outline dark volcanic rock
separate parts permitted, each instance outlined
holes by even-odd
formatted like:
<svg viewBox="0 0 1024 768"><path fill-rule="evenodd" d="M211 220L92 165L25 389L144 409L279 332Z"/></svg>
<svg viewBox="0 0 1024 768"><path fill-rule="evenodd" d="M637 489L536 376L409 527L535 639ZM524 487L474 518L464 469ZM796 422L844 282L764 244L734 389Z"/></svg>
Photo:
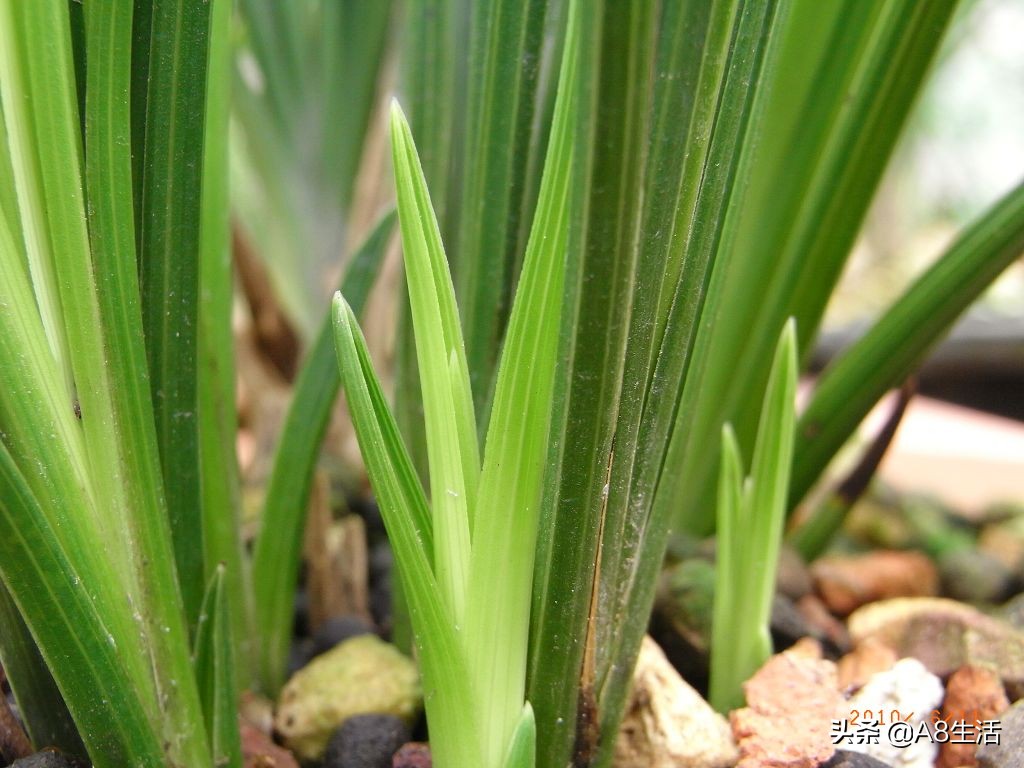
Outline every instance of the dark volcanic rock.
<svg viewBox="0 0 1024 768"><path fill-rule="evenodd" d="M392 768L392 757L411 736L407 725L397 716L378 714L368 714L350 717L339 727L331 737L324 757L323 768Z"/></svg>

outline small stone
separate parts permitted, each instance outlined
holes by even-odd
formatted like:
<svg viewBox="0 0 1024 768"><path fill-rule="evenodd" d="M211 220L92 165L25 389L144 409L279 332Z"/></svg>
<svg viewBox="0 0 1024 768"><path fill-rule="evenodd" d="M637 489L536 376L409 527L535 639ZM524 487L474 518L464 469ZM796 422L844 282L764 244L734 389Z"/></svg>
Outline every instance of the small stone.
<svg viewBox="0 0 1024 768"><path fill-rule="evenodd" d="M374 628L367 620L357 615L350 614L342 616L332 617L323 622L312 637L312 654L316 656L328 651L337 645L353 637L369 634L374 634Z"/></svg>
<svg viewBox="0 0 1024 768"><path fill-rule="evenodd" d="M858 608L869 603L890 598L937 595L939 586L938 573L933 563L921 552L881 550L858 555L830 556L819 559L812 565L811 570L817 592L831 611L839 616L846 616Z"/></svg>
<svg viewBox="0 0 1024 768"><path fill-rule="evenodd" d="M392 768L392 756L410 738L410 729L403 720L392 715L366 714L349 717L331 736L324 755L323 768Z"/></svg>
<svg viewBox="0 0 1024 768"><path fill-rule="evenodd" d="M730 716L733 732L739 744L741 758L737 768L813 768L831 757L834 751L831 739L831 714L841 707L843 700L836 687L836 668L833 662L814 657L814 649L803 643L793 650L772 656L744 686L748 707L731 712Z"/></svg>
<svg viewBox="0 0 1024 768"><path fill-rule="evenodd" d="M415 664L391 645L371 634L351 638L313 660L289 680L282 692L275 721L276 730L283 736L286 744L303 760L316 760L322 755L330 736L339 725L354 715L372 713L393 714L410 723L422 704L422 694Z"/></svg>
<svg viewBox="0 0 1024 768"><path fill-rule="evenodd" d="M875 720L879 725L880 738L875 742L859 744L856 738L842 744L845 750L871 755L896 768L932 768L938 752L938 746L929 739L917 740L908 745L894 745L887 736L888 727L898 719L907 723L916 731L926 722L942 702L944 692L941 681L914 658L899 660L891 669L873 675L861 689L838 710L836 716L849 720L857 720L859 728L863 728L866 721Z"/></svg>
<svg viewBox="0 0 1024 768"><path fill-rule="evenodd" d="M841 750L836 752L830 760L819 767L822 768L892 768L888 764L881 761L876 758L866 754Z"/></svg>
<svg viewBox="0 0 1024 768"><path fill-rule="evenodd" d="M971 549L957 549L942 555L939 561L939 568L944 595L956 600L977 604L994 604L1006 599L1012 586L1013 572L998 559L982 551Z"/></svg>
<svg viewBox="0 0 1024 768"><path fill-rule="evenodd" d="M1000 677L995 671L985 667L965 666L954 672L947 683L945 700L942 709L942 720L950 727L956 722L974 724L978 721L993 720L1010 707ZM975 768L977 761L975 757L976 739L968 743L951 739L940 746L940 756L935 768Z"/></svg>
<svg viewBox="0 0 1024 768"><path fill-rule="evenodd" d="M898 659L896 652L880 641L869 637L838 661L838 679L840 691L854 691L862 687L873 675L890 669Z"/></svg>
<svg viewBox="0 0 1024 768"><path fill-rule="evenodd" d="M625 716L616 741L613 765L617 768L672 768L683 765L693 768L727 768L735 763L737 753L727 722L690 686L682 679L653 640L644 637L633 678L633 687Z"/></svg>
<svg viewBox="0 0 1024 768"><path fill-rule="evenodd" d="M848 618L848 625L852 640L857 644L870 636L889 646L901 657L910 656L917 658L933 673L941 677L946 677L965 664L997 668L1012 700L1024 692L1024 633L1000 620L986 615L972 607L955 601L939 598L906 598L879 602L863 607Z"/></svg>
<svg viewBox="0 0 1024 768"><path fill-rule="evenodd" d="M831 655L837 656L849 650L851 645L849 634L843 622L835 618L829 611L826 605L815 594L807 594L798 601L797 608L812 629L813 636L820 640Z"/></svg>
<svg viewBox="0 0 1024 768"><path fill-rule="evenodd" d="M1024 630L1024 592L1021 592L1002 605L996 612L996 616L1019 630Z"/></svg>
<svg viewBox="0 0 1024 768"><path fill-rule="evenodd" d="M244 719L239 722L243 763L244 768L299 768L298 763L292 753L276 744L263 732Z"/></svg>
<svg viewBox="0 0 1024 768"><path fill-rule="evenodd" d="M428 744L421 742L408 742L401 747L394 755L392 759L392 768L432 768L432 761L430 749Z"/></svg>
<svg viewBox="0 0 1024 768"><path fill-rule="evenodd" d="M992 742L998 741L998 743L982 743L976 753L979 768L1019 768L1024 765L1024 700L1019 700L1001 716L997 733L998 739L992 738Z"/></svg>
<svg viewBox="0 0 1024 768"><path fill-rule="evenodd" d="M82 764L73 758L56 751L48 749L16 760L12 763L9 768L80 768Z"/></svg>
<svg viewBox="0 0 1024 768"><path fill-rule="evenodd" d="M802 638L814 636L815 631L790 598L782 594L776 594L773 598L770 621L770 630L774 647L777 652L784 650L790 647Z"/></svg>
<svg viewBox="0 0 1024 768"><path fill-rule="evenodd" d="M780 549L776 584L776 591L796 601L811 593L813 586L810 570L800 554L789 545L784 544Z"/></svg>

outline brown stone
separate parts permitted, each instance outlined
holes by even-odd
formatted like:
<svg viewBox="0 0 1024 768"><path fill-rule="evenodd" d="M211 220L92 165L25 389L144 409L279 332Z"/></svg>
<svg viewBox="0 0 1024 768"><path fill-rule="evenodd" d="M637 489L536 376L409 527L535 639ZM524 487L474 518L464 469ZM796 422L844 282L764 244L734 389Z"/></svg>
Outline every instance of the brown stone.
<svg viewBox="0 0 1024 768"><path fill-rule="evenodd" d="M922 553L910 551L880 550L863 554L850 556L832 556L819 559L810 567L816 590L830 610L837 615L845 616L862 606L875 601L901 597L935 596L939 589L939 575L933 562Z"/></svg>
<svg viewBox="0 0 1024 768"><path fill-rule="evenodd" d="M771 658L744 686L748 707L731 712L730 717L734 734L739 744L741 760L736 768L813 768L831 757L834 751L830 735L832 713L841 707L843 700L837 689L835 663L815 657L815 649L804 643L798 652L787 651Z"/></svg>
<svg viewBox="0 0 1024 768"><path fill-rule="evenodd" d="M421 742L408 742L401 747L392 757L392 768L432 768L432 758L429 745Z"/></svg>
<svg viewBox="0 0 1024 768"><path fill-rule="evenodd" d="M1011 698L1016 699L1024 689L1024 633L1000 620L986 615L968 605L942 598L907 598L879 602L863 607L849 617L848 626L853 641L858 644L871 636L891 648L901 657L912 656L918 659L933 673L945 678L964 665L983 666L998 669Z"/></svg>
<svg viewBox="0 0 1024 768"><path fill-rule="evenodd" d="M801 598L797 603L797 609L807 622L816 630L820 632L820 636L832 644L840 653L850 647L850 640L849 635L843 622L835 618L821 599L811 593Z"/></svg>
<svg viewBox="0 0 1024 768"><path fill-rule="evenodd" d="M838 682L840 690L844 692L852 691L860 688L875 674L890 669L898 659L896 652L891 648L875 638L869 637L838 661Z"/></svg>
<svg viewBox="0 0 1024 768"><path fill-rule="evenodd" d="M956 721L975 724L979 721L994 719L1008 709L1010 704L999 675L990 668L966 665L960 668L950 677L946 687L946 694L942 710L942 718L949 727ZM975 757L976 743L959 743L951 739L941 745L936 768L976 768L978 763Z"/></svg>
<svg viewBox="0 0 1024 768"><path fill-rule="evenodd" d="M240 717L240 729L243 763L244 768L300 768L292 752L273 743L267 735L244 719Z"/></svg>

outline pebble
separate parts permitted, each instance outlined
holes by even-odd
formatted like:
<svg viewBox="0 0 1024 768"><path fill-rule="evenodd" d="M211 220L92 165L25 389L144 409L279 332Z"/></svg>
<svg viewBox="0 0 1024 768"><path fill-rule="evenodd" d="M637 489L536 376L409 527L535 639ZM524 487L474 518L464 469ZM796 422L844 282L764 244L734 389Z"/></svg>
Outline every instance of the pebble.
<svg viewBox="0 0 1024 768"><path fill-rule="evenodd" d="M809 568L799 553L792 547L784 543L780 549L776 585L776 591L795 601L799 600L812 592L813 584Z"/></svg>
<svg viewBox="0 0 1024 768"><path fill-rule="evenodd" d="M869 637L838 661L838 683L841 691L852 692L860 688L875 674L889 670L899 660L896 652L879 640Z"/></svg>
<svg viewBox="0 0 1024 768"><path fill-rule="evenodd" d="M814 644L801 641L793 650L772 656L744 686L748 707L731 712L730 718L734 735L739 743L740 760L736 768L814 768L834 754L831 736L831 713L841 710L843 699L837 689L835 663L820 658L820 649L815 649Z"/></svg>
<svg viewBox="0 0 1024 768"><path fill-rule="evenodd" d="M942 720L951 725L957 721L971 723L995 719L1005 711L1010 705L1000 678L994 670L985 667L965 666L953 673L946 685L946 694L942 709ZM975 755L976 743L961 743L957 740L951 739L940 746L940 756L935 768L974 768L978 765Z"/></svg>
<svg viewBox="0 0 1024 768"><path fill-rule="evenodd" d="M392 757L410 737L410 729L401 718L383 714L365 714L348 718L331 736L324 755L323 768L393 768Z"/></svg>
<svg viewBox="0 0 1024 768"><path fill-rule="evenodd" d="M979 746L976 755L979 768L1019 768L1024 765L1024 699L1018 701L1000 717L999 744L983 744Z"/></svg>
<svg viewBox="0 0 1024 768"><path fill-rule="evenodd" d="M953 599L974 604L994 604L1006 599L1011 589L1013 580L1013 572L996 557L975 549L962 549L950 551L939 558L939 567L943 594Z"/></svg>
<svg viewBox="0 0 1024 768"><path fill-rule="evenodd" d="M838 750L829 761L821 765L820 768L892 768L888 764L867 754Z"/></svg>
<svg viewBox="0 0 1024 768"><path fill-rule="evenodd" d="M839 715L851 720L851 715L862 721L872 718L864 713L870 711L880 723L880 737L876 743L841 743L846 751L868 754L896 768L933 768L939 747L929 739L918 740L906 746L893 745L886 736L888 725L895 720L891 715L894 711L916 731L942 703L944 693L941 681L916 659L906 658L900 660L888 670L873 675L861 689L847 701Z"/></svg>
<svg viewBox="0 0 1024 768"><path fill-rule="evenodd" d="M274 743L267 734L243 719L239 722L243 763L244 768L299 768L299 764L291 752Z"/></svg>
<svg viewBox="0 0 1024 768"><path fill-rule="evenodd" d="M879 550L857 555L837 555L820 558L810 567L816 590L830 611L837 615L844 616L869 603L890 598L932 596L938 594L939 578L936 567L929 558L920 552L908 551Z"/></svg>
<svg viewBox="0 0 1024 768"><path fill-rule="evenodd" d="M82 764L74 759L52 750L45 750L16 760L10 764L9 768L81 768Z"/></svg>
<svg viewBox="0 0 1024 768"><path fill-rule="evenodd" d="M820 640L830 655L838 656L850 649L851 645L849 634L844 623L831 614L825 604L815 594L807 594L797 602L797 608L812 628L814 637Z"/></svg>
<svg viewBox="0 0 1024 768"><path fill-rule="evenodd" d="M901 657L912 656L918 659L933 673L945 678L964 665L986 666L998 669L1012 701L1024 694L1024 632L998 619L986 615L968 605L942 598L906 598L880 602L861 608L848 618L848 627L853 641L858 644L870 636L889 646Z"/></svg>
<svg viewBox="0 0 1024 768"><path fill-rule="evenodd" d="M275 719L275 729L283 736L285 744L303 760L316 760L322 755L332 733L346 720L354 715L376 713L396 715L408 722L412 721L422 705L422 693L415 663L395 648L374 635L361 635L349 639L314 659L290 679L282 691Z"/></svg>
<svg viewBox="0 0 1024 768"><path fill-rule="evenodd" d="M391 768L432 768L432 761L430 749L428 744L423 742L407 742L393 755Z"/></svg>
<svg viewBox="0 0 1024 768"><path fill-rule="evenodd" d="M687 683L682 679L653 640L645 635L633 677L633 687L625 716L615 745L614 768L673 768L683 765L693 768L729 768L735 764L737 752L728 723Z"/></svg>

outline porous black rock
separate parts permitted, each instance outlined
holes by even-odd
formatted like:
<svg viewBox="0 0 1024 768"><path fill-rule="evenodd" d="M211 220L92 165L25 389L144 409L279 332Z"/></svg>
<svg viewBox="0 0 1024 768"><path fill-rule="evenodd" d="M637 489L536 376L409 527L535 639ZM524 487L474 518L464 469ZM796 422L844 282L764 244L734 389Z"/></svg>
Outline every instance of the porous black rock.
<svg viewBox="0 0 1024 768"><path fill-rule="evenodd" d="M392 755L411 738L409 729L403 720L392 715L378 714L367 714L350 717L332 734L324 755L323 768L392 768Z"/></svg>

